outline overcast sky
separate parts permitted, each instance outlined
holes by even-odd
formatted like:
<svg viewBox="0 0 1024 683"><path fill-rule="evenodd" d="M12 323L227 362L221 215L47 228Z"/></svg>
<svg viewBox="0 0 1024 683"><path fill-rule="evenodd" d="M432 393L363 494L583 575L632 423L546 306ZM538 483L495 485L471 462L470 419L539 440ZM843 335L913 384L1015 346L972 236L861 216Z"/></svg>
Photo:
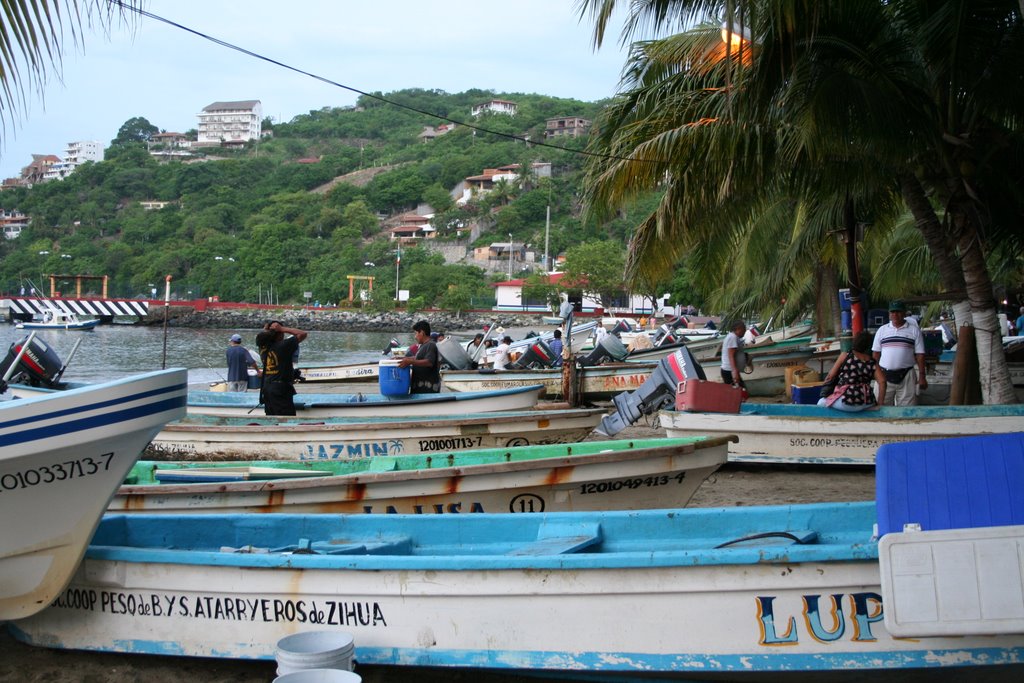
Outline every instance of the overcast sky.
<svg viewBox="0 0 1024 683"><path fill-rule="evenodd" d="M591 46L591 25L578 20L572 0L514 0L507 2L444 3L427 0L380 0L374 3L345 0L300 0L288 4L263 0L147 0L145 10L230 43L362 91L392 91L407 88L438 89L454 93L472 88L541 94L592 101L613 95L625 55L614 43L595 53ZM106 146L126 120L141 115L162 130L181 132L197 127L196 114L206 105L219 100L260 99L264 115L283 121L321 107L353 105L358 95L219 46L156 20L139 18L133 30L116 29L107 38L95 31L86 31L84 51L69 49L64 59L63 82L53 79L45 86L43 98L30 94L29 109L1 134L0 177L16 176L36 152L62 155L67 142L98 139Z"/></svg>

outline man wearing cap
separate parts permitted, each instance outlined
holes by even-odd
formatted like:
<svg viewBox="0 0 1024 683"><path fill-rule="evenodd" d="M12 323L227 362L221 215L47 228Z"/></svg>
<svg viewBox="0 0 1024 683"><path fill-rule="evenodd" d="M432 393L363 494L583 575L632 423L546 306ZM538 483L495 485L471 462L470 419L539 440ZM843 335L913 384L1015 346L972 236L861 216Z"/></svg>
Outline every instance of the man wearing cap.
<svg viewBox="0 0 1024 683"><path fill-rule="evenodd" d="M925 377L924 346L923 336L918 325L910 324L906 317L906 304L901 300L892 300L889 306L890 322L880 327L876 333L872 348L874 358L886 375L887 386L892 390L886 392L886 404L891 396L895 406L912 406L918 403L918 390L927 389L927 381Z"/></svg>
<svg viewBox="0 0 1024 683"><path fill-rule="evenodd" d="M247 349L242 346L242 337L238 334L233 334L229 339L229 345L226 351L228 373L227 378L227 391L234 392L245 392L248 387L248 369L258 367Z"/></svg>

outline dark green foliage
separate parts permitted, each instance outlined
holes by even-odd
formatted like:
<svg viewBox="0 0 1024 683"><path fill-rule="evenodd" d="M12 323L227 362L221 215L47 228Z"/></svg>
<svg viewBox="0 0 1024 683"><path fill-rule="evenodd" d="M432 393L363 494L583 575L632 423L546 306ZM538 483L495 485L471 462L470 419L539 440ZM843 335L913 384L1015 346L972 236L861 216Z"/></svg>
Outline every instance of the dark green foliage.
<svg viewBox="0 0 1024 683"><path fill-rule="evenodd" d="M585 159L570 152L530 145L507 136L529 136L530 140L542 141L545 119L556 116L595 117L600 105L539 95L473 90L456 94L412 88L386 97L431 114L417 113L362 96L356 108L324 108L273 125L273 136L240 150L205 150L214 160L161 163L149 154L145 143L159 129L142 116L125 121L102 163L85 165L63 181L0 193L0 207L30 214L33 222L20 238L0 244L0 290L11 292L50 273L110 275L110 295L120 297L148 296L151 285L171 274L173 293L180 298L218 296L222 299L257 301L273 285L276 301L298 303L309 290L314 300L338 302L348 297L348 274L375 276L375 306L383 307L395 292L395 247L380 227L378 216L400 213L427 201L438 210L438 238L455 240L457 221L481 220L481 243L507 240L507 233L543 254L546 208L551 207L550 255L589 238L624 240L625 219L609 226L579 225L577 179ZM398 284L427 304L461 308L494 295L482 270L472 267L446 265L440 256L421 249L403 249ZM551 162L555 178L509 183L500 193L464 207L456 207L449 193L463 179L501 165ZM520 108L517 117L489 114L473 120L470 108L494 98L516 101ZM339 181L327 191L311 192L335 178L364 169L386 166L391 169L357 185ZM425 127L445 123L443 116L495 132L484 132L463 124L425 144L419 136ZM164 209L143 210L142 200L169 202ZM556 139L557 145L580 150L585 141Z"/></svg>

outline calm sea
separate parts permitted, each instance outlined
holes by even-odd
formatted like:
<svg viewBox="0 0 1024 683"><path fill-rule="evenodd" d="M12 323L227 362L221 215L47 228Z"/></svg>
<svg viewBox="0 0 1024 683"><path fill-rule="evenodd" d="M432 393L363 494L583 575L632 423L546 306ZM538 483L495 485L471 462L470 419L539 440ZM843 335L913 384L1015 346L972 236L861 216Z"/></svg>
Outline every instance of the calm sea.
<svg viewBox="0 0 1024 683"><path fill-rule="evenodd" d="M162 368L164 360L164 331L162 327L146 327L123 325L100 325L92 331L37 331L37 338L49 345L68 366L63 377L65 381L94 382ZM254 350L257 330L233 329L189 329L168 327L166 337L166 368L183 367L189 369L189 383L205 383L223 380L226 376L225 353L229 337L236 332L242 336L244 347ZM359 362L379 359L381 351L393 336L404 345L412 342L411 334L400 334L369 332L326 332L311 332L300 348L300 363L326 363ZM0 354L6 354L12 342L24 338L28 333L11 325L1 325L0 330ZM73 346L80 338L81 344L72 357Z"/></svg>

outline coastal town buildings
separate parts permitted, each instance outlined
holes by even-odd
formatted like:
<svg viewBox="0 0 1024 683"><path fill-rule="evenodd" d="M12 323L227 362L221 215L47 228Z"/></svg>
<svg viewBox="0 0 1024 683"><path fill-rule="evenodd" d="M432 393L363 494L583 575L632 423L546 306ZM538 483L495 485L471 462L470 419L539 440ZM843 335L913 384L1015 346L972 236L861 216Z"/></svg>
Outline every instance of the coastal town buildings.
<svg viewBox="0 0 1024 683"><path fill-rule="evenodd" d="M80 166L88 162L96 163L104 160L104 145L99 141L92 140L88 141L76 141L67 143L64 154L64 158L54 163L44 172L43 181L62 180L72 173Z"/></svg>
<svg viewBox="0 0 1024 683"><path fill-rule="evenodd" d="M202 146L239 145L260 138L263 115L260 100L247 100L243 101L227 101L215 102L205 107L198 115L198 135L196 144Z"/></svg>
<svg viewBox="0 0 1024 683"><path fill-rule="evenodd" d="M473 106L470 113L475 117L487 112L502 114L511 116L515 116L518 110L518 105L514 102L498 99L495 99Z"/></svg>
<svg viewBox="0 0 1024 683"><path fill-rule="evenodd" d="M30 219L27 215L17 210L8 211L0 208L0 230L1 228L5 239L14 239L20 236L22 230L28 226Z"/></svg>
<svg viewBox="0 0 1024 683"><path fill-rule="evenodd" d="M569 137L576 138L587 134L589 129L592 124L591 120L580 117L558 117L546 120L545 137L547 139L558 137Z"/></svg>

